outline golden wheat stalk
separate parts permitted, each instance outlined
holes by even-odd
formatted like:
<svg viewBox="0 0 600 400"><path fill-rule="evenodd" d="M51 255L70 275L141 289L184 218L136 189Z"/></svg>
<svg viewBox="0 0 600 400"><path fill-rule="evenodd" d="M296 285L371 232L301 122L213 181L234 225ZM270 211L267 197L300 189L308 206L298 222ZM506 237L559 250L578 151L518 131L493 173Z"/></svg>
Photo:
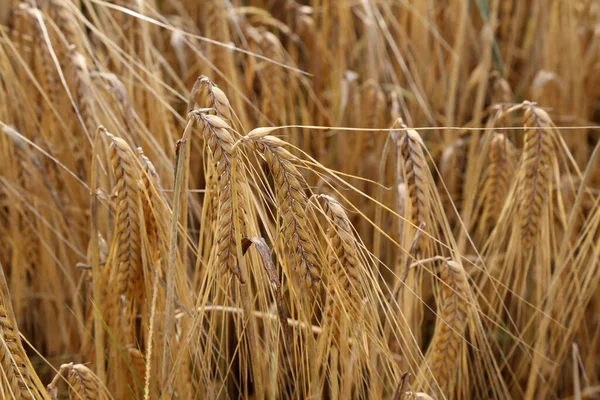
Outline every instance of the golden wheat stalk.
<svg viewBox="0 0 600 400"><path fill-rule="evenodd" d="M188 110L192 110L198 107L204 107L213 108L217 116L224 120L228 125L232 126L232 117L231 106L229 100L223 91L213 82L207 76L201 75L196 81L190 93L190 98L188 104Z"/></svg>
<svg viewBox="0 0 600 400"><path fill-rule="evenodd" d="M248 146L264 155L275 182L277 202L277 209L283 221L283 235L288 247L292 250L296 264L303 272L305 282L309 287L318 283L321 278L320 267L316 245L309 220L305 212L307 205L307 197L304 191L304 178L293 163L297 158L284 148L287 143L277 137L266 135L260 130L254 130L242 139Z"/></svg>
<svg viewBox="0 0 600 400"><path fill-rule="evenodd" d="M428 219L427 215L430 209L430 197L428 193L427 181L428 169L423 150L423 142L420 136L416 131L408 129L401 136L398 142L404 175L404 182L406 186L406 196L409 206L406 210L410 218L410 222L417 226L424 222L427 227L428 223Z"/></svg>
<svg viewBox="0 0 600 400"><path fill-rule="evenodd" d="M74 364L71 369L68 376L68 381L70 385L70 399L93 400L99 400L103 398L102 394L102 390L96 375L88 368L84 365L80 364Z"/></svg>
<svg viewBox="0 0 600 400"><path fill-rule="evenodd" d="M440 271L441 289L441 298L438 307L436 325L434 335L427 351L426 364L422 366L417 381L417 387L424 387L427 383L435 394L451 395L456 384L457 374L457 368L462 358L463 347L465 343L464 336L468 319L468 283L465 272L461 264L451 260L447 260Z"/></svg>
<svg viewBox="0 0 600 400"><path fill-rule="evenodd" d="M239 209L238 213L240 228L244 230L245 222L244 216L247 206L244 191L244 176L243 171L237 171L237 176L232 176L232 167L233 157L236 157L233 147L234 141L231 133L232 128L218 116L197 112L196 116L198 122L201 126L203 136L211 152L217 179L218 211L217 223L215 235L215 266L220 270L229 270L243 283L241 272L236 262L236 250L232 185L238 185L237 196L237 202Z"/></svg>
<svg viewBox="0 0 600 400"><path fill-rule="evenodd" d="M498 133L494 133L489 143L488 162L486 174L486 179L482 189L482 194L485 198L481 219L485 224L494 224L497 220L503 208L508 192L511 178L514 173L515 166L512 159L513 153L513 149L512 145L505 135Z"/></svg>
<svg viewBox="0 0 600 400"><path fill-rule="evenodd" d="M455 207L459 213L462 207L463 195L464 176L466 163L466 142L462 138L458 140L446 147L442 153L440 161L440 173L443 185L440 183L439 191L443 201L446 215L450 223L457 221Z"/></svg>
<svg viewBox="0 0 600 400"><path fill-rule="evenodd" d="M104 131L105 135L110 139L110 156L112 168L115 175L116 213L115 232L114 239L116 255L114 260L116 267L116 273L117 293L129 299L140 296L142 273L140 226L140 173L136 158L130 147L124 140Z"/></svg>
<svg viewBox="0 0 600 400"><path fill-rule="evenodd" d="M59 370L53 380L47 387L51 400L58 400L58 384L60 380L65 380L69 386L69 399L76 400L105 400L109 398L105 389L97 377L89 368L82 364L76 364L70 363L61 365Z"/></svg>
<svg viewBox="0 0 600 400"><path fill-rule="evenodd" d="M2 368L0 383L3 393L7 394L10 398L18 399L36 400L48 398L44 391L39 391L36 383L38 379L30 363L22 344L12 307L2 265L0 263L0 365Z"/></svg>
<svg viewBox="0 0 600 400"><path fill-rule="evenodd" d="M338 282L336 283L349 294L351 299L359 302L362 297L361 293L360 276L361 262L358 255L358 242L355 237L352 225L342 205L335 199L327 195L320 195L325 204L325 212L328 218L332 228L328 230L328 235L332 250L329 259L329 265L333 278Z"/></svg>
<svg viewBox="0 0 600 400"><path fill-rule="evenodd" d="M530 103L525 104L524 124L527 129L525 133L523 153L519 168L519 213L521 232L521 243L526 250L532 248L539 232L541 215L546 203L551 182L550 178L551 172L551 160L553 151L551 121L546 112Z"/></svg>

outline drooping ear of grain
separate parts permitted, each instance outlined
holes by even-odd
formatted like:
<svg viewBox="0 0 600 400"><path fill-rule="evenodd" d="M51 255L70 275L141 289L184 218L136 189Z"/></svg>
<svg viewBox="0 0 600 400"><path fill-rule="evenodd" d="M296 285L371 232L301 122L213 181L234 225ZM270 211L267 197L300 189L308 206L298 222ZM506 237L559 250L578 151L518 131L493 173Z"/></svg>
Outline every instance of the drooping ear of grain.
<svg viewBox="0 0 600 400"><path fill-rule="evenodd" d="M209 0L202 3L202 10L206 29L205 36L210 39L220 42L221 45L212 43L207 45L206 50L207 58L214 68L207 66L203 69L203 73L214 77L214 81L223 89L231 95L240 87L240 79L236 67L233 49L225 47L231 45L232 38L230 30L230 23L234 14L234 10L230 3L224 2L217 0ZM247 124L246 118L245 105L240 96L236 94L232 99L232 103L237 114L244 126Z"/></svg>
<svg viewBox="0 0 600 400"><path fill-rule="evenodd" d="M440 164L440 173L443 186L440 182L439 191L444 205L446 216L451 224L457 220L456 212L461 212L462 206L462 202L466 155L466 144L464 140L460 139L446 147L442 153Z"/></svg>
<svg viewBox="0 0 600 400"><path fill-rule="evenodd" d="M68 382L70 386L69 391L70 399L75 400L75 399L86 400L103 400L107 398L97 377L89 368L82 364L75 364L70 369L68 376Z"/></svg>
<svg viewBox="0 0 600 400"><path fill-rule="evenodd" d="M140 398L141 392L140 388L144 386L146 374L146 368L145 361L141 352L139 349L132 346L128 346L126 350L128 362L131 369L132 370L131 379L129 379L129 385L136 394L137 397Z"/></svg>
<svg viewBox="0 0 600 400"><path fill-rule="evenodd" d="M218 41L226 45L230 44L231 38L229 27L229 11L227 3L215 0L209 0L204 3L203 9L206 27L206 36L211 39ZM229 78L236 76L232 51L218 44L207 44L207 58L222 75ZM224 81L219 74L218 82ZM214 71L206 71L211 73Z"/></svg>
<svg viewBox="0 0 600 400"><path fill-rule="evenodd" d="M153 249L160 251L159 242L159 234L157 224L156 211L153 206L155 202L155 192L160 186L156 170L153 164L143 152L142 148L140 146L137 151L139 157L142 165L141 178L144 188L143 206L144 214L144 219L146 226L146 233L149 239L150 245ZM162 199L157 199L158 201L162 201Z"/></svg>
<svg viewBox="0 0 600 400"><path fill-rule="evenodd" d="M259 75L259 81L264 92L262 107L261 108L267 119L277 124L285 124L288 119L287 115L286 86L286 71L281 67L272 63L268 63ZM259 46L265 56L277 62L281 63L285 62L281 43L277 37L270 32L265 32L260 35ZM267 125L269 121L261 120L261 124Z"/></svg>
<svg viewBox="0 0 600 400"><path fill-rule="evenodd" d="M190 93L190 100L188 103L188 110L192 110L198 107L205 108L203 107L213 108L216 115L229 125L232 126L232 119L231 106L229 100L223 91L213 82L207 76L200 76L196 81Z"/></svg>
<svg viewBox="0 0 600 400"><path fill-rule="evenodd" d="M518 173L520 182L519 189L519 213L521 232L521 243L525 249L531 249L538 235L541 215L546 203L551 183L550 177L551 171L551 160L553 151L551 121L547 113L534 105L528 104L525 109L524 124L527 129L524 139L524 147Z"/></svg>
<svg viewBox="0 0 600 400"><path fill-rule="evenodd" d="M501 77L497 71L493 71L489 78L490 78L492 91L491 102L493 104L510 104L513 100L513 94L509 84L505 78Z"/></svg>
<svg viewBox="0 0 600 400"><path fill-rule="evenodd" d="M232 116L231 106L227 97L221 89L213 82L205 76L200 76L196 81L190 93L190 97L188 103L188 109L193 109L197 107L208 109L206 113L216 115L230 127L234 127ZM219 204L218 189L218 175L215 170L217 163L213 158L213 149L210 147L208 152L203 152L204 157L201 161L196 157L190 158L190 171L204 170L204 180L202 183L205 188L205 192L203 206L203 225L207 228L215 224L218 218L218 208ZM205 248L211 248L213 241L213 229L203 229L203 235L199 238L204 242L198 247ZM231 129L232 139L236 134ZM192 141L192 149L196 142Z"/></svg>
<svg viewBox="0 0 600 400"><path fill-rule="evenodd" d="M69 52L69 57L73 71L73 76L75 83L75 100L83 125L84 130L90 135L96 128L97 123L95 122L93 105L91 101L92 92L90 94L91 80L85 57L80 53L74 50Z"/></svg>
<svg viewBox="0 0 600 400"><path fill-rule="evenodd" d="M2 369L2 373L0 379L0 385L3 391L9 398L20 399L30 399L35 400L48 398L45 391L40 392L36 383L38 380L37 376L30 363L22 344L12 307L2 265L0 263L0 362Z"/></svg>
<svg viewBox="0 0 600 400"><path fill-rule="evenodd" d="M431 210L429 191L428 187L430 175L422 147L423 142L420 136L416 131L408 129L404 131L398 142L401 159L401 165L406 191L406 198L408 205L405 209L407 214L406 217L413 225L418 226L422 224L426 226L430 225L428 214ZM419 246L421 249L424 245L425 241L421 240Z"/></svg>
<svg viewBox="0 0 600 400"><path fill-rule="evenodd" d="M350 300L359 302L362 297L361 295L360 274L361 263L357 253L358 243L354 235L353 229L349 219L341 204L330 196L323 195L321 196L325 201L325 211L330 223L332 227L328 230L328 234L332 250L329 256L329 266L331 269L332 279L336 280L336 286L338 285L346 291Z"/></svg>
<svg viewBox="0 0 600 400"><path fill-rule="evenodd" d="M214 265L220 271L229 270L242 281L242 276L236 261L236 251L235 234L232 185L244 186L244 179L242 171L237 171L236 176L232 176L232 167L233 157L236 157L233 148L234 142L231 132L232 128L224 121L220 117L206 114L198 114L198 122L201 126L203 136L212 154L213 165L216 173L218 204L218 212L215 236L215 256ZM238 190L237 204L239 208L238 213L240 226L243 230L246 222L244 217L247 206L244 191Z"/></svg>
<svg viewBox="0 0 600 400"><path fill-rule="evenodd" d="M417 379L417 386L437 394L449 396L453 393L457 377L457 367L462 357L463 347L465 343L464 335L468 319L468 282L462 265L454 261L449 260L444 263L440 272L441 297L438 305L436 323L434 335L427 351L426 364L421 367L420 375Z"/></svg>
<svg viewBox="0 0 600 400"><path fill-rule="evenodd" d="M244 142L253 149L263 154L274 179L277 199L277 210L283 221L283 235L288 247L292 250L297 267L302 271L306 285L310 287L317 284L321 276L313 230L306 215L307 197L305 193L305 180L294 164L295 158L290 152L283 148L287 143L273 136L260 135L254 131L244 138Z"/></svg>
<svg viewBox="0 0 600 400"><path fill-rule="evenodd" d="M116 211L115 235L113 241L115 241L117 254L115 259L116 267L115 281L118 294L128 299L139 297L142 271L140 240L140 193L139 189L140 173L134 154L128 144L122 139L106 133L111 141L110 148L110 155L113 171L115 175Z"/></svg>
<svg viewBox="0 0 600 400"><path fill-rule="evenodd" d="M59 25L67 43L73 46L78 51L83 51L81 28L80 24L76 17L76 3L63 0L49 0L49 13L53 20ZM67 61L63 59L62 62Z"/></svg>
<svg viewBox="0 0 600 400"><path fill-rule="evenodd" d="M110 159L115 179L115 185L114 189L116 210L114 229L109 258L104 276L104 291L107 297L104 304L109 325L114 329L117 329L118 339L128 345L135 343L135 316L137 312L137 304L142 304L144 299L141 224L144 224L144 217L141 194L143 186L140 174L140 166L137 158L130 147L123 139L119 138L104 130L104 134L110 141Z"/></svg>
<svg viewBox="0 0 600 400"><path fill-rule="evenodd" d="M497 221L505 201L510 184L510 180L514 173L515 166L512 159L513 155L513 147L509 140L502 133L494 133L489 145L488 161L484 184L481 195L485 197L482 214L482 222L492 225Z"/></svg>

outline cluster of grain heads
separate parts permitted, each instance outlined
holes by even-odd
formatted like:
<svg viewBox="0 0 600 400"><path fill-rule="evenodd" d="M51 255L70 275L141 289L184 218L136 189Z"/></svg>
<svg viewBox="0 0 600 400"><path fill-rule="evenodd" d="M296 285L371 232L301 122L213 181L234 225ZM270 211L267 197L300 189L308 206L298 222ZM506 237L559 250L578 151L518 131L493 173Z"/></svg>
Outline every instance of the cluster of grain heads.
<svg viewBox="0 0 600 400"><path fill-rule="evenodd" d="M592 1L553 2L548 8L531 1L462 2L457 13L434 2L322 1L278 1L0 0L0 262L6 271L15 317L4 289L0 300L1 361L0 398L108 399L145 398L365 398L426 399L584 398L597 392L600 302L598 160L583 171L598 140L599 57L598 8ZM66 358L90 364L64 364L46 394L31 366L45 382ZM402 117L414 130L399 122L389 135L378 131ZM561 133L543 109L568 128ZM528 96L541 103L510 104ZM101 122L105 127L93 142L93 133ZM524 123L513 115L524 110ZM183 139L174 144L187 122Z"/></svg>

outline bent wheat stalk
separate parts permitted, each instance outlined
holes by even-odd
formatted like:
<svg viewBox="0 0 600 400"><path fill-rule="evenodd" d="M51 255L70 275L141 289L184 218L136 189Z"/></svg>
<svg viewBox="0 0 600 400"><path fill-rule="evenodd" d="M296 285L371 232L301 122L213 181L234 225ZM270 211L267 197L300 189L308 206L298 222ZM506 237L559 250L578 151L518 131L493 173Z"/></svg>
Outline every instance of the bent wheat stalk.
<svg viewBox="0 0 600 400"><path fill-rule="evenodd" d="M492 224L496 222L501 212L509 187L509 181L514 171L515 166L512 160L512 145L505 135L498 133L494 133L489 146L487 174L482 193L486 200L483 204L482 218L482 222Z"/></svg>
<svg viewBox="0 0 600 400"><path fill-rule="evenodd" d="M3 393L7 394L11 398L18 399L29 399L36 400L49 398L44 391L39 391L36 383L38 379L31 365L24 349L22 345L12 307L2 265L0 263L0 365L2 369L0 384Z"/></svg>
<svg viewBox="0 0 600 400"><path fill-rule="evenodd" d="M532 249L538 233L542 211L547 199L549 185L551 185L550 176L552 151L552 135L551 120L546 112L530 103L525 104L524 124L527 129L525 133L523 154L519 171L520 180L519 193L519 212L521 232L521 243L525 249Z"/></svg>
<svg viewBox="0 0 600 400"><path fill-rule="evenodd" d="M217 116L206 114L200 111L194 111L198 123L201 127L203 136L211 152L217 179L218 213L215 237L215 266L221 270L229 270L242 282L245 281L236 262L236 251L232 185L237 185L241 189L243 185L243 171L238 171L237 176L232 176L232 165L234 154L234 141L231 133L232 129L224 120ZM246 202L243 189L238 191L237 203L240 211L238 215L241 229L244 230L245 222Z"/></svg>
<svg viewBox="0 0 600 400"><path fill-rule="evenodd" d="M140 212L141 201L139 191L140 173L136 158L128 144L122 139L114 136L104 129L105 134L110 140L110 157L113 170L116 180L115 187L117 211L115 226L116 230L114 238L117 253L115 259L116 269L114 269L118 293L128 298L141 297L142 259L141 261Z"/></svg>
<svg viewBox="0 0 600 400"><path fill-rule="evenodd" d="M310 287L315 285L320 281L321 277L316 247L310 224L305 212L307 200L303 185L304 179L294 164L295 158L290 152L283 148L288 143L276 137L264 134L263 130L257 129L250 133L241 140L249 147L263 154L275 181L277 201L277 208L283 220L283 235L293 253L296 264L302 271L306 285Z"/></svg>
<svg viewBox="0 0 600 400"><path fill-rule="evenodd" d="M417 379L417 387L424 388L428 386L435 393L440 393L444 395L450 395L455 388L457 368L462 356L464 341L463 337L467 325L468 315L468 283L465 272L461 264L448 259L444 264L440 273L440 279L443 285L441 289L441 304L438 308L436 325L434 335L426 355L426 364L421 367L420 374Z"/></svg>
<svg viewBox="0 0 600 400"><path fill-rule="evenodd" d="M428 186L430 179L430 174L425 157L423 149L424 144L418 132L407 128L400 119L396 124L405 129L399 140L397 145L399 149L400 157L400 166L402 170L406 192L406 200L408 205L405 209L409 218L409 222L416 226L423 224L426 226L430 226L428 218L431 208L429 190ZM425 246L426 240L420 240L418 249L422 250Z"/></svg>

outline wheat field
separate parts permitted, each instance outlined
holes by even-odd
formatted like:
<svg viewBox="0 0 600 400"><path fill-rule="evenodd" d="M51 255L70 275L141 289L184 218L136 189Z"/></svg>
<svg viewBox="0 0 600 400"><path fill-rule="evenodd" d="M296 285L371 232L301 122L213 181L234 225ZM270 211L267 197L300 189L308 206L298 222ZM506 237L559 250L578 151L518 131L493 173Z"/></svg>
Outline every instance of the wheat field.
<svg viewBox="0 0 600 400"><path fill-rule="evenodd" d="M393 399L600 399L600 2L592 0L0 0L0 399Z"/></svg>

